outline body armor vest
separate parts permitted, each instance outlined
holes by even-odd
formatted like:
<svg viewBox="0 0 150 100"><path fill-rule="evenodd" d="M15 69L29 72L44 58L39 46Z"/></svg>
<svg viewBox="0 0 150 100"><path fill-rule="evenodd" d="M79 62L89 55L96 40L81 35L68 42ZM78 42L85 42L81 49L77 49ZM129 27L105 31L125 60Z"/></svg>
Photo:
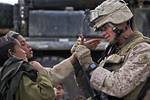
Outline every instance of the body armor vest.
<svg viewBox="0 0 150 100"><path fill-rule="evenodd" d="M146 42L150 44L150 38L144 37L141 33L137 32L136 32L134 33L133 34L133 35L129 40L119 47L117 52L116 53L111 55L107 57L103 60L100 62L99 66L101 66L111 71L115 71L119 70L122 65L126 62L126 58L127 59L130 52L130 50L131 50L138 44L144 42ZM145 84L145 82L142 83L131 92L122 98L121 100L134 100L138 100L138 96L140 92ZM112 100L119 100L121 99L116 99L118 98L114 99ZM145 96L146 97L148 94L145 95ZM142 100L146 100L148 99L144 99Z"/></svg>

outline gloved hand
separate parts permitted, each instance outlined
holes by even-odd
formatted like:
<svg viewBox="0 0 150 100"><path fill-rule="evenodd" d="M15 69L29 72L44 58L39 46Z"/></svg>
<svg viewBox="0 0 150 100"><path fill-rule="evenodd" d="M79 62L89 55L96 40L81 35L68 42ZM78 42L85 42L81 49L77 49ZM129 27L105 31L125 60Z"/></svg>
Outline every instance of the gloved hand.
<svg viewBox="0 0 150 100"><path fill-rule="evenodd" d="M33 69L37 70L39 72L43 72L44 67L38 62L36 61L31 61L30 64L31 64Z"/></svg>
<svg viewBox="0 0 150 100"><path fill-rule="evenodd" d="M77 48L78 45L80 45L82 40L81 37L79 37L72 47L71 50L72 55L74 53L76 48Z"/></svg>
<svg viewBox="0 0 150 100"><path fill-rule="evenodd" d="M94 63L92 59L90 50L85 46L83 45L78 45L75 50L75 55L82 67L83 65L85 69L87 69L89 65L90 64Z"/></svg>
<svg viewBox="0 0 150 100"><path fill-rule="evenodd" d="M78 45L83 45L90 49L95 49L100 42L100 39L98 38L87 40L83 37L79 37L75 43L72 47L71 49L71 53L75 52L75 48L76 49Z"/></svg>

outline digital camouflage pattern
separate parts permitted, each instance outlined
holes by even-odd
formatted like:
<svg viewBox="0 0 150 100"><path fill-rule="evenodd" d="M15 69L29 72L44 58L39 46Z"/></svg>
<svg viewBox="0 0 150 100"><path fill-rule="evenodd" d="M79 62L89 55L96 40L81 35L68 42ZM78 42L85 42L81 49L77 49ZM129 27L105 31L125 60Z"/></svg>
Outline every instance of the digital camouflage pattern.
<svg viewBox="0 0 150 100"><path fill-rule="evenodd" d="M107 0L105 1L94 9L94 10L91 11L90 21L93 25L92 26L94 29L95 30L99 28L103 25L109 22L113 23L114 24L119 24L127 21L133 17L133 15L129 8L128 9L127 3L123 0Z"/></svg>
<svg viewBox="0 0 150 100"><path fill-rule="evenodd" d="M150 44L149 44L145 42L138 43L139 40L140 42L140 36L138 39L135 35L134 37L130 37L130 39L125 43L121 46L120 51L116 54L121 57L124 58L122 62L121 60L118 64L114 64L110 67L112 67L113 71L108 71L110 70L105 69L107 66L102 66L97 68L97 69L93 71L91 78L91 85L97 90L105 92L107 94L118 97L123 97L129 94L140 85L145 82L150 73ZM107 60L109 58L108 56L104 61L108 63ZM136 40L138 44L135 43L135 39ZM134 100L133 97L132 100ZM134 43L134 47L133 45ZM102 67L106 67L104 68ZM129 98L128 100L130 100Z"/></svg>
<svg viewBox="0 0 150 100"><path fill-rule="evenodd" d="M50 79L51 80L55 83L56 82L58 82L66 78L70 73L74 71L73 65L72 64L70 60L72 58L68 58L64 60L58 64L57 64L52 68L45 68L49 75Z"/></svg>

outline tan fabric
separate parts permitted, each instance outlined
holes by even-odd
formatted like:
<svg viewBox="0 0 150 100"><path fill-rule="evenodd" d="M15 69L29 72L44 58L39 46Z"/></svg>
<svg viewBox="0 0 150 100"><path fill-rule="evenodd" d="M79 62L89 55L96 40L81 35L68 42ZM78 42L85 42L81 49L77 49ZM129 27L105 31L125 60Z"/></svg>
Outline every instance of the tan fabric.
<svg viewBox="0 0 150 100"><path fill-rule="evenodd" d="M62 80L67 77L70 73L74 71L73 65L71 64L70 59L69 57L68 59L66 59L53 67L54 68L44 68L48 71L50 80L54 81L52 82L57 82Z"/></svg>
<svg viewBox="0 0 150 100"><path fill-rule="evenodd" d="M122 60L123 62L124 56L122 56L115 54L113 54L108 57L107 58L106 63L113 63L111 64L116 63L120 63Z"/></svg>
<svg viewBox="0 0 150 100"><path fill-rule="evenodd" d="M20 82L19 88L16 94L16 100L55 100L55 96L52 83L51 82L48 78L48 74L45 70L45 72L43 71L42 73L38 74L38 77L36 82L34 82L30 79L29 78L28 76L24 75L23 76L21 81Z"/></svg>
<svg viewBox="0 0 150 100"><path fill-rule="evenodd" d="M87 68L88 65L93 63L93 62L90 51L86 46L82 45L78 45L78 46L75 51L75 55L79 61L79 62L83 67L84 65L84 68ZM85 67L85 66L86 66L87 67Z"/></svg>
<svg viewBox="0 0 150 100"><path fill-rule="evenodd" d="M149 90L143 100L150 100L150 92Z"/></svg>
<svg viewBox="0 0 150 100"><path fill-rule="evenodd" d="M120 69L117 69L111 72L101 67L99 67L95 70L93 72L91 78L91 85L97 90L99 90L104 92L107 94L118 97L122 97L126 95L136 88L139 85L144 82L149 75L150 73L150 44L143 42L138 44L133 48L129 48L132 50L128 51L128 54L125 54L124 53L120 51L119 55L120 54L123 54L125 57L124 61L120 67ZM123 46L124 47L128 44L130 43L130 42ZM129 39L133 41L135 40L131 39ZM124 50L123 48L122 50ZM113 68L113 65L112 66Z"/></svg>
<svg viewBox="0 0 150 100"><path fill-rule="evenodd" d="M81 39L80 37L79 37L72 47L71 49L71 53L74 53L76 48L77 48L78 45L80 45Z"/></svg>
<svg viewBox="0 0 150 100"><path fill-rule="evenodd" d="M126 3L125 2L125 1L120 2L121 0L107 0L105 1L93 10L91 12L91 22L95 22L95 24L93 28L96 29L109 22L116 24L119 24L127 21L133 17L133 15L129 8L128 8Z"/></svg>

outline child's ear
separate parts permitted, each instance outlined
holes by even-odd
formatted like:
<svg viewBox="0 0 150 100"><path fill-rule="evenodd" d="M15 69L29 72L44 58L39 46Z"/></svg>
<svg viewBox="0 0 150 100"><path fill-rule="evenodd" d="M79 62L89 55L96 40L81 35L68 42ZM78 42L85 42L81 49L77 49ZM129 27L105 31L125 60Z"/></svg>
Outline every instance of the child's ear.
<svg viewBox="0 0 150 100"><path fill-rule="evenodd" d="M9 48L8 53L10 56L13 56L14 52L10 49Z"/></svg>

